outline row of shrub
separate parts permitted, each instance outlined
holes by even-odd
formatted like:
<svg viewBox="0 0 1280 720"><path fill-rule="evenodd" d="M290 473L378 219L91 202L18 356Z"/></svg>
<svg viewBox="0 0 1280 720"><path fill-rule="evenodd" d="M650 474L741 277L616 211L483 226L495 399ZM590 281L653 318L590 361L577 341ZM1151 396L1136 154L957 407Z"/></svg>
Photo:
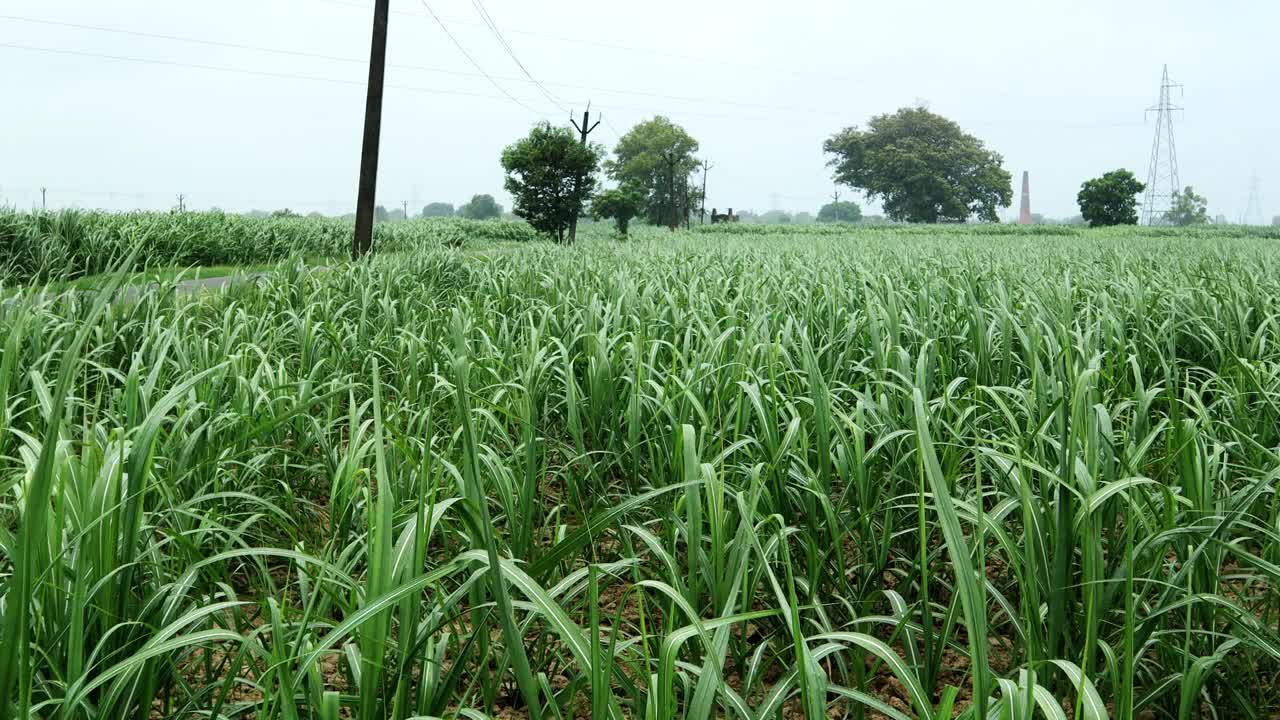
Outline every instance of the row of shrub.
<svg viewBox="0 0 1280 720"><path fill-rule="evenodd" d="M261 264L282 260L294 255L340 258L349 254L354 227L349 220L290 216L257 218L218 212L186 213L71 211L28 213L0 209L0 282L7 284L69 279L105 272L113 268L136 248L141 249L131 270L176 267ZM377 225L375 229L375 251L394 252L444 245L456 247L474 241L527 241L537 239L536 233L523 222L475 221L458 218L435 218Z"/></svg>

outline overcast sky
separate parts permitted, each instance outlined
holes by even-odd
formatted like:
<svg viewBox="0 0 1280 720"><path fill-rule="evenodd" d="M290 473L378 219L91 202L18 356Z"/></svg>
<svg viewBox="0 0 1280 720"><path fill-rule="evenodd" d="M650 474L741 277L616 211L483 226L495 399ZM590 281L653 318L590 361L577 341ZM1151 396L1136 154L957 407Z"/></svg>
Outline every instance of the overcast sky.
<svg viewBox="0 0 1280 720"><path fill-rule="evenodd" d="M835 131L921 100L1002 153L1015 182L1030 170L1034 211L1051 216L1072 216L1081 181L1121 166L1146 177L1153 129L1143 110L1157 101L1162 63L1186 89L1176 127L1181 179L1208 197L1211 211L1237 221L1247 210L1252 175L1259 177L1260 216L1280 214L1280 154L1275 141L1280 95L1274 89L1280 4L1274 0L1002 0L758 1L750 0L484 0L481 4L523 66L548 92L531 83L486 24L473 0L425 0L498 88L478 72L431 16L424 0L393 0L378 202L390 207L442 201L460 204L476 192L494 193L504 202L499 152L542 116L560 123L590 100L606 121L591 138L609 146L639 120L661 113L687 128L711 162L709 205L815 212L833 190L821 143ZM168 208L182 192L189 207L347 212L355 201L373 0L5 0L0 5L0 204L31 208L47 186L50 206Z"/></svg>

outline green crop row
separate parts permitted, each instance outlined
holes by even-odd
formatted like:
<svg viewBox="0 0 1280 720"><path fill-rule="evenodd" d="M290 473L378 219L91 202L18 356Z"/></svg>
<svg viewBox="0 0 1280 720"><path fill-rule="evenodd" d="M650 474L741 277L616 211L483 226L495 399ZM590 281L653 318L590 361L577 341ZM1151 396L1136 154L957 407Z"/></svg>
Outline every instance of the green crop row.
<svg viewBox="0 0 1280 720"><path fill-rule="evenodd" d="M220 213L119 213L68 211L52 213L22 213L0 210L0 280L9 284L71 279L105 272L126 257L135 246L142 249L133 262L133 270L175 267L264 264L283 260L293 255L340 257L349 255L354 226L349 221L325 218L283 217L257 218ZM449 218L378 224L375 230L375 248L382 252L398 252L435 247L461 245L469 241L530 241L537 236L525 223L490 221L483 222Z"/></svg>
<svg viewBox="0 0 1280 720"><path fill-rule="evenodd" d="M286 264L260 281L198 296L147 289L139 297L23 295L0 310L0 719L208 718L684 718L1102 719L1275 718L1280 698L1280 253L1269 238L1215 238L1204 242L1120 232L1058 236L1001 232L874 232L739 239L643 232L626 244L592 237L569 249L538 242L463 254L435 248L317 270Z"/></svg>
<svg viewBox="0 0 1280 720"><path fill-rule="evenodd" d="M965 224L935 225L884 224L876 225L818 224L795 225L788 224L727 223L711 225L696 225L692 228L695 233L729 237L837 237L864 236L872 232L883 238L906 237L920 237L927 238L948 237L961 239L968 236L985 238L994 237L1048 238L1063 237L1096 238L1171 238L1208 241L1235 238L1252 238L1280 240L1280 228L1275 227L1230 225L1193 227L1189 228L1132 226L1099 229L1067 225L1037 225L1025 226L1010 224L969 225Z"/></svg>

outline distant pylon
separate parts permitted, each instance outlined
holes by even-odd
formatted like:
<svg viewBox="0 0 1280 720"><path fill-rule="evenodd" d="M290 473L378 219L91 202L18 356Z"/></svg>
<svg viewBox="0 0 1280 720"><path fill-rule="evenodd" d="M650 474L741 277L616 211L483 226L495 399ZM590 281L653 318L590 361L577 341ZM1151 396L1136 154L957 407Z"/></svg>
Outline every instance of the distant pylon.
<svg viewBox="0 0 1280 720"><path fill-rule="evenodd" d="M1183 109L1172 104L1171 91L1176 88L1181 92L1182 86L1171 82L1166 64L1164 65L1159 104L1148 109L1147 114L1155 112L1157 117L1142 215L1142 224L1151 225L1164 223L1168 214L1172 209L1175 195L1181 190L1177 157L1173 128L1173 113Z"/></svg>
<svg viewBox="0 0 1280 720"><path fill-rule="evenodd" d="M1245 213L1242 219L1242 224L1249 225L1263 225L1264 223L1260 191L1260 181L1256 173L1251 177L1250 188L1250 192Z"/></svg>
<svg viewBox="0 0 1280 720"><path fill-rule="evenodd" d="M1024 171L1022 180L1021 205L1019 220L1019 225L1029 225L1033 224L1033 220L1031 206L1029 172Z"/></svg>

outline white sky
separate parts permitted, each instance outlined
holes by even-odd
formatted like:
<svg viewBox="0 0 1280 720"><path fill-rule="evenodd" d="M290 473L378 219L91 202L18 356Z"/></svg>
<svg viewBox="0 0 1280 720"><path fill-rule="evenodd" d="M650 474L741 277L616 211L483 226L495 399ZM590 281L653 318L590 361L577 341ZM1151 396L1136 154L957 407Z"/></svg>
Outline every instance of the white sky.
<svg viewBox="0 0 1280 720"><path fill-rule="evenodd" d="M922 100L1002 152L1017 187L1022 169L1031 171L1034 210L1050 216L1072 216L1080 182L1119 166L1146 177L1153 125L1144 123L1144 109L1156 102L1162 62L1186 88L1176 128L1182 180L1209 198L1210 212L1236 220L1246 212L1252 174L1258 175L1264 220L1280 211L1280 153L1274 140L1280 97L1274 90L1280 5L1276 0L967 0L882 0L871 2L716 0L484 0L483 4L523 64L565 105L581 111L589 98L608 121L591 137L608 145L637 121L661 112L689 129L713 162L708 203L721 208L817 210L833 190L821 143L838 129ZM50 206L168 208L184 192L189 207L344 212L355 205L372 0L5 0L0 3L0 204L31 208L47 186ZM499 152L540 117L504 97L467 62L418 0L393 0L379 202L391 207L441 201L459 204L478 191L502 195ZM556 122L567 118L523 74L482 23L472 0L427 0L465 48L510 93ZM34 19L363 60L351 62L36 23ZM255 71L258 75L37 51L32 48Z"/></svg>

